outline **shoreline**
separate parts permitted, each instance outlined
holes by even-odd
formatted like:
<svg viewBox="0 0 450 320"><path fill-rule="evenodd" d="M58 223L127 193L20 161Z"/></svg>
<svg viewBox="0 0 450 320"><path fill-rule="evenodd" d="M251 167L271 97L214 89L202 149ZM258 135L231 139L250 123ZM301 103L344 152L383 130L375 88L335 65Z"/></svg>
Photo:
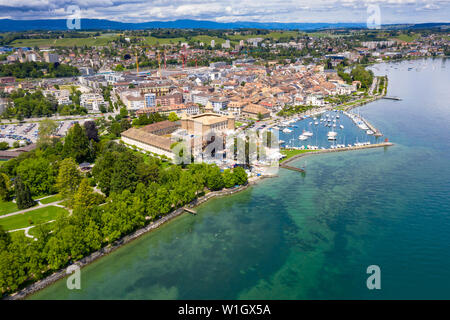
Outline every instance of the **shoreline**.
<svg viewBox="0 0 450 320"><path fill-rule="evenodd" d="M256 178L250 179L246 185L242 185L238 187L216 191L212 191L192 201L188 204L182 207L176 209L170 213L151 223L144 227L137 230L132 233L121 238L110 244L73 263L74 265L78 265L80 269L107 255L147 233L157 229L164 224L179 216L180 216L186 212L185 208L194 208L204 203L213 198L235 194L248 188L263 180L267 176L262 176ZM66 274L67 266L37 282L31 284L13 294L4 296L1 300L22 300L31 295L70 275L71 274Z"/></svg>
<svg viewBox="0 0 450 320"><path fill-rule="evenodd" d="M276 176L261 176L259 177L250 178L247 184L231 189L225 189L218 191L212 191L199 198L195 199L190 203L173 211L167 215L134 232L119 239L113 243L104 247L99 250L94 252L78 261L72 264L78 265L80 269L107 255L147 233L157 229L164 224L187 212L184 208L194 208L216 197L228 196L242 191L256 184L266 178L271 178ZM70 274L66 274L67 267L56 272L37 282L33 283L14 294L3 297L3 300L22 300L64 278ZM349 147L337 149L330 149L313 151L299 154L280 162L280 167L307 155L322 154L324 153L339 152L392 146L395 144L388 142L383 143L354 147Z"/></svg>
<svg viewBox="0 0 450 320"><path fill-rule="evenodd" d="M100 258L105 256L126 244L136 239L145 234L158 228L165 223L181 215L186 212L185 208L194 208L206 202L212 198L231 195L244 190L251 186L256 184L266 178L275 176L263 176L251 178L250 177L247 184L231 189L225 189L210 192L194 200L182 207L176 209L165 216L134 232L119 239L108 245L73 263L81 268L86 266ZM4 296L1 300L22 300L35 293L68 276L66 273L67 266L37 282L31 284L13 294ZM282 169L287 164L306 155L357 150L393 146L393 143L387 142L383 143L334 149L318 150L299 154L280 162L279 165ZM344 111L350 110L358 106L366 104L377 100L383 97L387 91L387 83L383 94L373 97L367 101L359 102L353 105L345 107ZM336 108L336 107L325 107L319 113ZM316 111L309 114L316 114Z"/></svg>

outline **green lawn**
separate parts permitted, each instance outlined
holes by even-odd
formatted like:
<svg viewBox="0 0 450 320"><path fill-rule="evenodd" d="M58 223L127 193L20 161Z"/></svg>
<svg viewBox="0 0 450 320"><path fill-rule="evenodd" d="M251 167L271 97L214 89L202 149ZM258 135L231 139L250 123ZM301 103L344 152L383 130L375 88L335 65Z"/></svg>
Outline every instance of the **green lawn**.
<svg viewBox="0 0 450 320"><path fill-rule="evenodd" d="M184 37L172 38L158 38L150 36L146 37L144 37L144 39L143 43L147 45L166 44L178 44L178 42L186 42L186 40Z"/></svg>
<svg viewBox="0 0 450 320"><path fill-rule="evenodd" d="M18 214L10 217L0 219L0 224L4 230L12 230L24 228L33 225L37 225L51 220L55 220L59 215L68 213L68 211L62 208L54 206L46 207L30 211L22 214Z"/></svg>
<svg viewBox="0 0 450 320"><path fill-rule="evenodd" d="M0 216L17 211L19 210L16 204L12 202L6 202L0 201Z"/></svg>
<svg viewBox="0 0 450 320"><path fill-rule="evenodd" d="M420 34L414 34L410 35L406 34L402 34L398 36L397 35L396 39L407 42L412 42L420 37Z"/></svg>
<svg viewBox="0 0 450 320"><path fill-rule="evenodd" d="M211 40L213 40L215 41L215 45L222 45L220 44L225 43L226 40L222 38L209 36L207 35L199 35L191 38L195 41L203 42L205 45L209 45L211 44ZM230 44L233 45L234 41L230 41Z"/></svg>
<svg viewBox="0 0 450 320"><path fill-rule="evenodd" d="M117 38L114 34L105 34L97 37L77 38L48 39L19 39L12 41L11 45L15 47L32 47L39 46L37 47L47 46L62 47L83 46L104 46L108 44L108 42L112 41Z"/></svg>
<svg viewBox="0 0 450 320"><path fill-rule="evenodd" d="M57 194L55 195L54 195L50 197L40 200L41 203L43 204L47 204L52 202L56 202L57 201L62 200L62 199L61 195Z"/></svg>
<svg viewBox="0 0 450 320"><path fill-rule="evenodd" d="M286 155L286 157L280 160L282 162L286 160L291 158L296 155L305 153L313 151L316 151L314 150L281 150L280 153L284 155Z"/></svg>

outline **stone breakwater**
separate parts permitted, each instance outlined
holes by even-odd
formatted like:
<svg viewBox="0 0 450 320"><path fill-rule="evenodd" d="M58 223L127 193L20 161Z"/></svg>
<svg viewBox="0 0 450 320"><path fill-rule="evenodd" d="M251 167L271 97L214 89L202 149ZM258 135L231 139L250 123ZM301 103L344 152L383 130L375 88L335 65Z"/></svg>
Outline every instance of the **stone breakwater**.
<svg viewBox="0 0 450 320"><path fill-rule="evenodd" d="M131 234L127 235L107 246L74 263L81 268L110 253L122 246L134 240L148 232L156 229L165 223L179 216L185 212L185 208L181 207L140 229ZM67 276L66 272L66 268L54 273L41 280L30 285L18 292L9 296L3 298L7 300L20 300L38 291ZM225 189L218 191L214 191L194 200L185 207L193 208L215 197L231 195L241 191L256 183L259 179L250 181L245 185L229 189Z"/></svg>
<svg viewBox="0 0 450 320"><path fill-rule="evenodd" d="M285 166L289 163L301 157L309 155L327 153L334 152L338 152L356 150L384 147L393 146L393 143L387 142L382 142L384 143L373 144L361 146L356 146L340 148L332 149L328 149L313 151L299 154L292 157L281 162L280 165L281 167Z"/></svg>

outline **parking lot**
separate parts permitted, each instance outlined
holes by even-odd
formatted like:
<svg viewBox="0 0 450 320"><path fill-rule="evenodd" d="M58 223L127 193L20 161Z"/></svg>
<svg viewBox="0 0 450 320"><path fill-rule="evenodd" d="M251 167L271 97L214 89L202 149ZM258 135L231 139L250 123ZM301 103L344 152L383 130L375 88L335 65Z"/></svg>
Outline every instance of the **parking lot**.
<svg viewBox="0 0 450 320"><path fill-rule="evenodd" d="M14 142L18 141L22 147L23 146L30 143L35 143L38 139L39 123L25 123L21 124L6 124L0 126L0 142L8 142L11 148ZM80 119L82 120L62 121L58 121L58 126L54 133L55 135L60 136L64 136L70 128L77 122L81 125L86 121L91 119Z"/></svg>

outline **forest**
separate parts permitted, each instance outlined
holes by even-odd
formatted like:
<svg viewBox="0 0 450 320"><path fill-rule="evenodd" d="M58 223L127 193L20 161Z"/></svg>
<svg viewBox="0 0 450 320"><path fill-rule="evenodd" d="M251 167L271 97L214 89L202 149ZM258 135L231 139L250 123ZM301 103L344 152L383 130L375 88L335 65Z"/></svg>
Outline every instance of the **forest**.
<svg viewBox="0 0 450 320"><path fill-rule="evenodd" d="M11 64L0 64L0 77L8 76L12 76L20 79L27 78L47 78L68 77L77 76L80 74L78 68L64 64L55 63L35 62L26 62L22 63L18 62Z"/></svg>

